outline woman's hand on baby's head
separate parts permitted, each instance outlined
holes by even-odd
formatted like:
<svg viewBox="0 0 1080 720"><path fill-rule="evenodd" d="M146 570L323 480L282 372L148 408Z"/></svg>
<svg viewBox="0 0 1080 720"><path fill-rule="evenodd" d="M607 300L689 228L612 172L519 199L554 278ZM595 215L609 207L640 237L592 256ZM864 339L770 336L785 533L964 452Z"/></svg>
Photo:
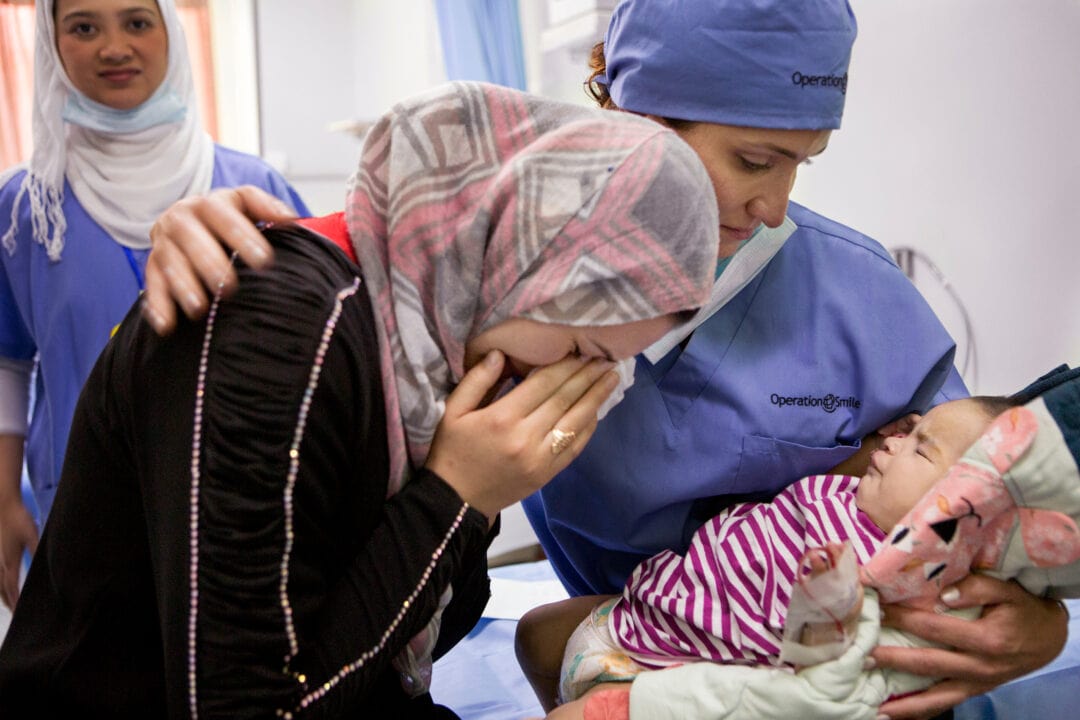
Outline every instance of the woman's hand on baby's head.
<svg viewBox="0 0 1080 720"><path fill-rule="evenodd" d="M147 262L145 291L142 298L143 315L159 334L168 334L176 325L176 304L192 319L200 318L209 308L209 298L220 286L226 294L236 287L236 275L230 260L231 251L236 251L245 263L254 268L267 267L272 261L272 249L254 224L258 221L283 221L296 218L295 213L278 198L254 186L216 189L207 195L185 198L175 203L161 215L150 230L152 249Z"/></svg>
<svg viewBox="0 0 1080 720"><path fill-rule="evenodd" d="M439 425L425 465L453 487L463 499L492 520L498 512L540 489L577 456L596 428L598 408L614 389L618 380L609 361L570 356L532 373L512 390L485 407L481 403L501 377L505 358L500 352L492 352L470 370L447 399L444 417Z"/></svg>

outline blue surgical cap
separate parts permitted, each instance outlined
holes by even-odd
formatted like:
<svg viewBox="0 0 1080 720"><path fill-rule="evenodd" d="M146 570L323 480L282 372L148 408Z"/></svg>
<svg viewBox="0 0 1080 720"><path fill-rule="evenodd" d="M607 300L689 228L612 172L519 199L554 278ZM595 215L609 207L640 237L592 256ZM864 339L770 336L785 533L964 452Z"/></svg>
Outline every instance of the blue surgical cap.
<svg viewBox="0 0 1080 720"><path fill-rule="evenodd" d="M615 103L622 109L669 118L752 127L819 130L839 128L847 89L849 60L856 33L856 20L847 0L625 0L615 8L605 39L606 77L601 77Z"/></svg>

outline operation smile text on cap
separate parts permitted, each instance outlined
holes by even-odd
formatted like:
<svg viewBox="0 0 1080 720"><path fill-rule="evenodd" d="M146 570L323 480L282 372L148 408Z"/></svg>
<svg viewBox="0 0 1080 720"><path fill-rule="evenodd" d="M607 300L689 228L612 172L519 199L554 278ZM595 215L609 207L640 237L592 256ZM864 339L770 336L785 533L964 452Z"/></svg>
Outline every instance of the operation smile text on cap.
<svg viewBox="0 0 1080 720"><path fill-rule="evenodd" d="M606 77L596 79L605 83L614 102L623 109L671 118L752 127L787 129L834 129L840 126L848 82L848 64L858 26L847 0L625 0L616 7L605 39Z"/></svg>

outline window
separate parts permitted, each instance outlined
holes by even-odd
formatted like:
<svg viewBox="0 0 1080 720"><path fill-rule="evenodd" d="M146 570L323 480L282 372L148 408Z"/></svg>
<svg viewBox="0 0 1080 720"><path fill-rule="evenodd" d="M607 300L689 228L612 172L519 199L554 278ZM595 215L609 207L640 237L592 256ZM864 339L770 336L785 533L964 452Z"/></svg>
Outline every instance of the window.
<svg viewBox="0 0 1080 720"><path fill-rule="evenodd" d="M28 158L32 147L31 126L30 122L32 89L34 7L31 0L0 0L0 170Z"/></svg>

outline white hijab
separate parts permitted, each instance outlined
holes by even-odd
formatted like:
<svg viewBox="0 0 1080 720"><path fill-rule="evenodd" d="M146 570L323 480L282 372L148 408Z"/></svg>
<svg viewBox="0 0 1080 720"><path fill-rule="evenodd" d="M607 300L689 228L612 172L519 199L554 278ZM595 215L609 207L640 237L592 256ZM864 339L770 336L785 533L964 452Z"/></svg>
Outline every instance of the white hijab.
<svg viewBox="0 0 1080 720"><path fill-rule="evenodd" d="M65 241L66 220L62 211L65 174L75 195L88 214L118 243L135 250L150 247L149 230L156 218L176 200L210 190L214 161L214 143L200 125L186 41L173 0L157 0L168 37L168 69L162 84L148 100L133 110L121 111L96 103L75 89L64 70L56 48L53 14L54 0L38 0L37 4L33 120L33 150L27 173L13 207L11 225L1 240L8 253L15 252L18 209L25 193L31 205L33 238L45 247L50 259L59 262Z"/></svg>

